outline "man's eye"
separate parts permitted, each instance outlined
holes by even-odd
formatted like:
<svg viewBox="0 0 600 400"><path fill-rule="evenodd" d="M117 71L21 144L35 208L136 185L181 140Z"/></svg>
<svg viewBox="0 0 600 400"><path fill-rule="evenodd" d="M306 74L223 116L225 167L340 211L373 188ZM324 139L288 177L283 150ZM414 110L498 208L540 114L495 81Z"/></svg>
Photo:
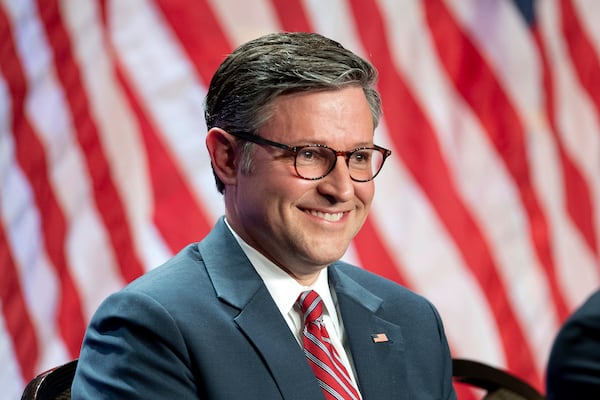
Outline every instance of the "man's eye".
<svg viewBox="0 0 600 400"><path fill-rule="evenodd" d="M366 163L370 161L371 155L369 151L358 151L352 154L352 160L357 163Z"/></svg>
<svg viewBox="0 0 600 400"><path fill-rule="evenodd" d="M315 153L313 150L309 149L304 149L300 151L298 155L300 157L304 160L310 160L314 158L315 158Z"/></svg>
<svg viewBox="0 0 600 400"><path fill-rule="evenodd" d="M330 156L330 152L327 148L311 147L302 148L298 153L297 157L297 161L305 163L324 163L329 161Z"/></svg>

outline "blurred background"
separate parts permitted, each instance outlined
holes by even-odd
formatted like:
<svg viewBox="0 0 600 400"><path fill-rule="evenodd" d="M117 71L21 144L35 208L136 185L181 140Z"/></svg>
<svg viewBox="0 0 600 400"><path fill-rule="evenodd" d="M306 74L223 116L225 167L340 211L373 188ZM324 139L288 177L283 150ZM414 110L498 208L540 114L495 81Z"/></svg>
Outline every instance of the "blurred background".
<svg viewBox="0 0 600 400"><path fill-rule="evenodd" d="M164 261L189 242L201 240L224 209L215 187L204 142L203 98L214 69L234 47L261 34L276 31L316 31L337 40L377 65L384 108L384 120L376 132L375 142L394 151L376 182L377 192L370 217L344 259L396 281L429 298L440 310L454 356L479 360L507 370L543 389L545 366L553 338L562 322L600 284L600 2L593 0L81 0L0 0L0 388L7 399L18 398L28 380L43 370L77 357L85 326L101 300L131 280Z"/></svg>

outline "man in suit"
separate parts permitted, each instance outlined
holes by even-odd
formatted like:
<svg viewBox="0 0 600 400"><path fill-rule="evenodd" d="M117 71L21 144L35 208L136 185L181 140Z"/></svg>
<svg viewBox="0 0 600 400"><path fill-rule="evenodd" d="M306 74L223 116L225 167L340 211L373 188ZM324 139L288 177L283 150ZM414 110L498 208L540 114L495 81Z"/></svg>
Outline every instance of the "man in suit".
<svg viewBox="0 0 600 400"><path fill-rule="evenodd" d="M554 342L547 367L547 396L548 400L595 399L600 399L600 289L589 297L585 303L570 316L560 330Z"/></svg>
<svg viewBox="0 0 600 400"><path fill-rule="evenodd" d="M456 399L452 384L451 358L442 323L433 305L422 297L390 281L339 260L366 219L374 194L374 180L391 152L372 143L381 112L379 96L374 87L377 74L371 64L331 40L317 34L279 33L261 37L239 47L225 59L214 75L207 94L205 113L208 130L206 142L219 192L224 193L225 215L201 242L189 245L162 266L154 269L109 298L97 310L86 333L72 390L73 399L298 399Z"/></svg>

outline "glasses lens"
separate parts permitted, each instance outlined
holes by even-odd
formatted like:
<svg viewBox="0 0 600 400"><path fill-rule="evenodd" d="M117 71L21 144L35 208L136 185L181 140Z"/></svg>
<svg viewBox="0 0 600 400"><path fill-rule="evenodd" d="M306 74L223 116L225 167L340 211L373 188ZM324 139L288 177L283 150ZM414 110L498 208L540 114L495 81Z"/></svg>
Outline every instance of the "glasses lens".
<svg viewBox="0 0 600 400"><path fill-rule="evenodd" d="M368 148L363 149L359 149L350 154L348 165L351 177L357 181L369 181L379 172L383 164L384 158L383 153L376 149Z"/></svg>
<svg viewBox="0 0 600 400"><path fill-rule="evenodd" d="M333 166L336 160L336 155L332 150L326 147L314 146L308 146L302 148L297 152L295 162L296 171L302 178L309 179L320 179L329 173Z"/></svg>

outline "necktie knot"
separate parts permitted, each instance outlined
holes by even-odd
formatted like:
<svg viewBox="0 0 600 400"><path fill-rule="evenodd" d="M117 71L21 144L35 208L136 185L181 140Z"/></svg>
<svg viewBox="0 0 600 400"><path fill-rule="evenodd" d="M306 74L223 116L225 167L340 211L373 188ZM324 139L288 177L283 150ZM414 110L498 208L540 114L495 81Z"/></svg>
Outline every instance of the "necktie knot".
<svg viewBox="0 0 600 400"><path fill-rule="evenodd" d="M312 290L308 290L301 293L298 299L305 323L305 324L309 324L314 323L320 325L322 321L323 304L322 300L316 291Z"/></svg>

